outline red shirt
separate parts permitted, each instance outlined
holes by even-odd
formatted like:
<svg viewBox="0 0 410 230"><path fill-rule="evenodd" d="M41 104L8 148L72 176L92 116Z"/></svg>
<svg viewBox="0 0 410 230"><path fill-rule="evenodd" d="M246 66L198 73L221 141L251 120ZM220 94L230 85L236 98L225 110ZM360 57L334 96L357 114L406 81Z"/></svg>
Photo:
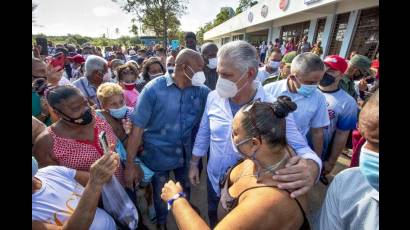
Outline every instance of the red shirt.
<svg viewBox="0 0 410 230"><path fill-rule="evenodd" d="M106 131L107 138L109 145L116 144L117 139L110 125L104 120L100 118L93 113L93 116L95 120L94 133L94 139L92 142L87 140L86 141L82 140L73 139L62 137L56 135L51 127L48 127L48 132L52 135L53 141L52 153L53 153L59 165L74 169L88 172L90 170L90 166L104 154L99 142L98 138L98 134L102 131ZM124 176L121 164L114 173L119 180L120 184L124 184Z"/></svg>

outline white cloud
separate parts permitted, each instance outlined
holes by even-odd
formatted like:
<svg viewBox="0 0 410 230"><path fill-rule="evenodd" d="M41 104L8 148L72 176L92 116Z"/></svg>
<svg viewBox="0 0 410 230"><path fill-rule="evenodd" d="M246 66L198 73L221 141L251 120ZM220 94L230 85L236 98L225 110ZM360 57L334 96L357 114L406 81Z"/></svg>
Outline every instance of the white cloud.
<svg viewBox="0 0 410 230"><path fill-rule="evenodd" d="M117 11L116 9L110 8L103 6L97 6L99 7L95 7L92 11L95 16L100 17L106 17L116 13Z"/></svg>

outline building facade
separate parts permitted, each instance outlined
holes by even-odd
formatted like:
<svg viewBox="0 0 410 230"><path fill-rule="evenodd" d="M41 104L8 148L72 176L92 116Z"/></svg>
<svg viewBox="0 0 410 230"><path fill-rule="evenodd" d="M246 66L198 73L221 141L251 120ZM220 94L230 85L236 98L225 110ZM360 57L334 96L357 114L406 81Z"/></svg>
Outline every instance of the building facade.
<svg viewBox="0 0 410 230"><path fill-rule="evenodd" d="M379 42L379 0L261 0L258 4L241 13L212 29L204 34L204 40L211 40L220 46L230 41L237 40L245 40L255 45L259 45L263 41L273 41L278 38L284 41L292 37L299 41L304 35L308 35L308 41L313 44L320 40L323 48L323 53L322 57L331 54L338 54L343 57L347 58L351 51L356 51L373 59L378 52Z"/></svg>

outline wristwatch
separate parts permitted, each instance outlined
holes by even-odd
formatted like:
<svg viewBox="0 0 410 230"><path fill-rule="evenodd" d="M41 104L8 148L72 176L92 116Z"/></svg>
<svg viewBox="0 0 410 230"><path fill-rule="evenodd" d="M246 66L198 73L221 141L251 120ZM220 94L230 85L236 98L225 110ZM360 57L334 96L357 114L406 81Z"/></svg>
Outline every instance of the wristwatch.
<svg viewBox="0 0 410 230"><path fill-rule="evenodd" d="M180 192L176 194L173 197L167 201L167 207L168 211L170 210L172 205L174 201L181 197L182 197L186 198L186 194L184 192Z"/></svg>

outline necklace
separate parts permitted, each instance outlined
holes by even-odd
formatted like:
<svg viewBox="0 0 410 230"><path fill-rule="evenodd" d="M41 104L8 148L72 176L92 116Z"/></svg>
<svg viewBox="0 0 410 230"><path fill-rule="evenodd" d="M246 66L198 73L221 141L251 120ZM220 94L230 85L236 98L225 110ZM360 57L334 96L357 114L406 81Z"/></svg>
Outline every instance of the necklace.
<svg viewBox="0 0 410 230"><path fill-rule="evenodd" d="M267 173L275 174L275 173L280 166L282 165L285 160L287 160L287 156L285 155L279 162L272 165L270 165L264 168L264 174L269 174Z"/></svg>

